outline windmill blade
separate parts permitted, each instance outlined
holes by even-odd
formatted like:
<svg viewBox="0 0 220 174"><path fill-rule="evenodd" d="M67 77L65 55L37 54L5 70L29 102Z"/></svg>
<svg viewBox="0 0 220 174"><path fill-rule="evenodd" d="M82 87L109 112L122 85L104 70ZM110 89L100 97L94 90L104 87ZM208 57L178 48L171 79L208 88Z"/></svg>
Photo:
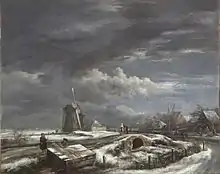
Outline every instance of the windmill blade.
<svg viewBox="0 0 220 174"><path fill-rule="evenodd" d="M76 104L75 96L75 92L74 88L72 88L72 92L73 98L74 102L73 100L74 104Z"/></svg>
<svg viewBox="0 0 220 174"><path fill-rule="evenodd" d="M76 107L76 111L77 119L79 124L80 130L82 128L81 123L79 116L78 109Z"/></svg>

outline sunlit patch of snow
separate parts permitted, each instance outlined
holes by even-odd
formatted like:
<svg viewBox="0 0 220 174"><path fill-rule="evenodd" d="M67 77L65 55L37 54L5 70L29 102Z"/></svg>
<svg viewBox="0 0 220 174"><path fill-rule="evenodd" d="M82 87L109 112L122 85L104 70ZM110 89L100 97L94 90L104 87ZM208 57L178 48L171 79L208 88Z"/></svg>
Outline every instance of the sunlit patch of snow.
<svg viewBox="0 0 220 174"><path fill-rule="evenodd" d="M65 138L71 141L72 140L78 140L87 139L90 137L86 136L82 136L66 135L46 135L46 137L48 140L49 141L60 141L64 139L62 138ZM29 137L29 141L39 141L40 137L40 135L34 135Z"/></svg>
<svg viewBox="0 0 220 174"><path fill-rule="evenodd" d="M191 146L192 148L193 144L192 142L176 141L173 141L173 142L182 146L184 146L182 147L186 149L189 148Z"/></svg>
<svg viewBox="0 0 220 174"><path fill-rule="evenodd" d="M197 154L187 157L184 158L178 162L170 165L164 168L160 168L151 170L116 170L108 171L105 173L112 174L135 174L166 174L189 174L198 173L202 173L205 171L200 171L200 166L205 165L211 158L211 151L209 148L207 151L203 151Z"/></svg>
<svg viewBox="0 0 220 174"><path fill-rule="evenodd" d="M32 164L37 163L37 160L39 159L35 158L23 158L19 159L19 160L4 164L1 165L1 169L9 171L16 170L20 168L21 167L28 166Z"/></svg>
<svg viewBox="0 0 220 174"><path fill-rule="evenodd" d="M112 143L114 144L111 144L104 146L99 149L94 150L96 153L96 161L100 163L103 163L103 157L105 154L106 160L107 163L116 164L117 162L117 157L114 157L110 154L106 154L108 150L111 150L117 147L119 145L116 143Z"/></svg>
<svg viewBox="0 0 220 174"><path fill-rule="evenodd" d="M116 136L120 134L117 132L101 131L93 132L79 131L75 131L71 134L52 134L53 131L53 133L56 131L48 130L26 130L20 133L30 142L35 143L39 141L41 134L41 133L45 133L48 140L49 141L60 141L64 138L66 138L71 141L72 140L80 140L92 138L101 138L111 136ZM11 130L6 130L8 131L1 132L1 138L4 139L4 138L13 140L14 136L14 132ZM48 134L50 135L47 135ZM78 134L80 135L77 135Z"/></svg>
<svg viewBox="0 0 220 174"><path fill-rule="evenodd" d="M103 131L95 131L91 132L83 131L74 131L75 134L79 134L87 136L92 136L94 138L98 138L110 136L119 135L119 133L117 132Z"/></svg>

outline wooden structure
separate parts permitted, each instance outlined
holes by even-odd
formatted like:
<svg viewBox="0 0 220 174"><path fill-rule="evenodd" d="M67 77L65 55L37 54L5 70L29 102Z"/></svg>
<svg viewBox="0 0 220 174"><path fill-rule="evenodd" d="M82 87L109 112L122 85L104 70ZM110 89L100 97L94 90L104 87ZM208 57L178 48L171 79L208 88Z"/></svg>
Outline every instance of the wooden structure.
<svg viewBox="0 0 220 174"><path fill-rule="evenodd" d="M53 146L47 149L47 159L49 163L49 164L54 171L68 171L68 170L81 168L86 166L90 166L94 164L96 157L96 153L88 149L80 144L68 146L64 148L58 145L54 144Z"/></svg>
<svg viewBox="0 0 220 174"><path fill-rule="evenodd" d="M152 140L148 138L148 137L141 134L131 134L129 135L128 135L123 139L121 143L123 144L123 150L128 151L128 152L134 149L136 149L142 146L151 146L152 144Z"/></svg>
<svg viewBox="0 0 220 174"><path fill-rule="evenodd" d="M73 131L78 130L82 130L84 125L83 126L84 115L82 114L80 109L78 105L76 104L68 104L62 109L63 113L62 126L62 131L64 132L71 133Z"/></svg>

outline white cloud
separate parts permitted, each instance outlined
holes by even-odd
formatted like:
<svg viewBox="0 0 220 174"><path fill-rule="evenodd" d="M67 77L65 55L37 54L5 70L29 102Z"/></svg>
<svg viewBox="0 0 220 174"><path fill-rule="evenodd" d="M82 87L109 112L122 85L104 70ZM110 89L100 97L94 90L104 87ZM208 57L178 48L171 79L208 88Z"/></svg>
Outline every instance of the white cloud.
<svg viewBox="0 0 220 174"><path fill-rule="evenodd" d="M196 31L192 30L188 30L190 29L186 30L181 30L167 31L162 33L161 35L164 36L170 36L183 35L193 33Z"/></svg>
<svg viewBox="0 0 220 174"><path fill-rule="evenodd" d="M205 53L203 50L199 49L183 49L178 51L180 52L178 53L185 54L194 53L198 53L202 54Z"/></svg>
<svg viewBox="0 0 220 174"><path fill-rule="evenodd" d="M122 112L123 113L125 113L127 115L131 115L132 116L133 115L137 115L137 112L136 112L131 108L125 105L119 105L115 107L117 108L116 109Z"/></svg>
<svg viewBox="0 0 220 174"><path fill-rule="evenodd" d="M150 78L146 77L142 78L135 76L127 76L122 69L118 67L118 68L115 69L114 74L115 75L111 76L98 70L99 69L94 69L88 72L88 74L83 77L81 81L81 85L86 86L91 89L89 90L92 91L96 91L98 95L108 95L105 97L109 97L120 96L124 97L128 96L131 97L135 95L139 95L147 97L150 95L155 94L161 93L171 92L174 84L161 83L157 83L153 82Z"/></svg>
<svg viewBox="0 0 220 174"><path fill-rule="evenodd" d="M4 73L2 73L2 78L3 82L5 80L23 80L27 81L31 83L40 83L40 79L39 76L45 74L40 72L31 74L31 73L20 71L14 71L8 74Z"/></svg>

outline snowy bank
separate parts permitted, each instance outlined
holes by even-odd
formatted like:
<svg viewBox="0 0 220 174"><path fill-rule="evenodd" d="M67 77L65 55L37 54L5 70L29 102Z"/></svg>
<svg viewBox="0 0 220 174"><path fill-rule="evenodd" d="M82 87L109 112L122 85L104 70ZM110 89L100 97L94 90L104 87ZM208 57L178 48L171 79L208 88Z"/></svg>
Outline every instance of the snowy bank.
<svg viewBox="0 0 220 174"><path fill-rule="evenodd" d="M103 165L103 161L106 166L113 167L117 167L123 169L129 169L150 168L154 168L163 167L169 164L179 160L186 156L191 155L195 153L202 151L201 150L200 146L189 142L175 141L165 136L161 135L154 135L152 134L148 136L143 135L139 134L133 135L125 135L118 138L118 141L95 150L96 154L97 154L96 158L98 164Z"/></svg>
<svg viewBox="0 0 220 174"><path fill-rule="evenodd" d="M1 164L1 172L8 172L6 173L18 170L21 168L31 166L29 165L37 164L38 160L37 158L22 158L20 159L9 163Z"/></svg>
<svg viewBox="0 0 220 174"><path fill-rule="evenodd" d="M188 157L185 157L179 161L173 164L171 164L164 168L160 168L151 170L126 170L114 169L106 170L105 173L108 174L135 174L166 174L186 174L199 173L203 173L205 172L200 170L201 166L206 165L211 158L211 151L209 148L207 151L203 151L201 152Z"/></svg>

